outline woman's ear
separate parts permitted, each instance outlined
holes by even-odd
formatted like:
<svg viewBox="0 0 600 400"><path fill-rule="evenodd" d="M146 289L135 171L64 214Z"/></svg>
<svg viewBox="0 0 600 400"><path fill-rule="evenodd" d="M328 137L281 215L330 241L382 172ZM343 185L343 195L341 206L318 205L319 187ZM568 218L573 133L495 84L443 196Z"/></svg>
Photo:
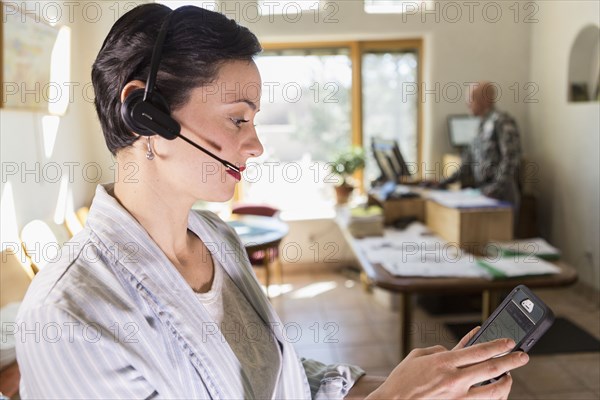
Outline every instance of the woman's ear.
<svg viewBox="0 0 600 400"><path fill-rule="evenodd" d="M122 104L125 100L133 91L137 89L141 89L145 88L145 83L142 81L138 80L135 80L128 82L124 87L121 92L120 98Z"/></svg>

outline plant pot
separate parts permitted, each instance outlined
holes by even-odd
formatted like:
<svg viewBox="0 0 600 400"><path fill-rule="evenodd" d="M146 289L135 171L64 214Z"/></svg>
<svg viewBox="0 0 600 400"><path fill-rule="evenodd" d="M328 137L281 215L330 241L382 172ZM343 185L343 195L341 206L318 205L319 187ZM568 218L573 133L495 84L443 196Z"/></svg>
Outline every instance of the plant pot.
<svg viewBox="0 0 600 400"><path fill-rule="evenodd" d="M354 187L346 184L347 185L336 186L335 188L336 194L337 204L344 204L348 203L349 198L352 193L354 189Z"/></svg>

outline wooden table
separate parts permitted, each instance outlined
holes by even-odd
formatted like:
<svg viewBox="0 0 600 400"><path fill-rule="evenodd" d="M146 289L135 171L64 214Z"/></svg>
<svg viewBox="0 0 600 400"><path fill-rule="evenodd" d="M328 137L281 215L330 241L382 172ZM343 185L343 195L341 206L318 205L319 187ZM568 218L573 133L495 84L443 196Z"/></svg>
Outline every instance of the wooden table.
<svg viewBox="0 0 600 400"><path fill-rule="evenodd" d="M240 238L248 254L260 251L266 252L270 249L277 248L289 231L288 225L284 222L277 218L251 215L239 215L233 214L228 224L233 227ZM265 271L266 291L267 297L269 297L269 290L270 274L269 257L265 253L264 262ZM283 273L281 263L277 262L280 281L283 281Z"/></svg>
<svg viewBox="0 0 600 400"><path fill-rule="evenodd" d="M490 280L482 278L436 278L414 277L400 277L392 275L379 264L374 264L368 261L358 246L355 239L341 223L340 228L360 266L363 272L363 279L369 284L381 288L399 295L400 339L400 355L403 359L411 348L410 343L409 330L412 320L413 306L411 300L411 294L455 294L482 293L482 322L489 317L497 304L495 296L498 292L512 289L519 284L523 284L531 288L545 288L567 286L574 283L577 279L577 274L574 268L561 261L555 264L562 269L560 273L551 275L522 277L506 279Z"/></svg>

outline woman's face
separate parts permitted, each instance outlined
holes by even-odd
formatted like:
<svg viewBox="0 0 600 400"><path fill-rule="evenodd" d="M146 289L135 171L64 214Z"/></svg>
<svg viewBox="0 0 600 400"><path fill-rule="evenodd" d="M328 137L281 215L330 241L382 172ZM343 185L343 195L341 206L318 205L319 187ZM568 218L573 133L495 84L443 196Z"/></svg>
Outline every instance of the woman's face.
<svg viewBox="0 0 600 400"><path fill-rule="evenodd" d="M213 83L193 89L187 103L182 107L172 112L172 116L181 124L181 134L224 160L244 169L248 158L259 156L264 150L258 139L254 125L255 114L260 110L261 78L255 63L246 61L232 61L224 63L219 70L217 78ZM170 181L168 186L179 193L188 195L193 198L208 201L226 201L232 197L236 183L240 181L240 176L226 167L218 161L181 139L169 140L159 139L154 146L161 165L160 178Z"/></svg>

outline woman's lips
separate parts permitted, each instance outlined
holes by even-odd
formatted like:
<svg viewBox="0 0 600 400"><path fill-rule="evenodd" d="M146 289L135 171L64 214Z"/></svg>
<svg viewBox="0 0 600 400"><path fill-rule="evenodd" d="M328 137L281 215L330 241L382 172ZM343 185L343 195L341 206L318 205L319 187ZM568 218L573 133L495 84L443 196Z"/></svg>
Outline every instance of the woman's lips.
<svg viewBox="0 0 600 400"><path fill-rule="evenodd" d="M236 171L232 169L227 169L226 171L229 175L233 177L238 181L242 180L241 179L241 173Z"/></svg>
<svg viewBox="0 0 600 400"><path fill-rule="evenodd" d="M241 174L246 168L246 166L242 166L238 167L239 172L231 168L228 168L227 167L226 172L233 177L238 181L242 180L241 179Z"/></svg>

